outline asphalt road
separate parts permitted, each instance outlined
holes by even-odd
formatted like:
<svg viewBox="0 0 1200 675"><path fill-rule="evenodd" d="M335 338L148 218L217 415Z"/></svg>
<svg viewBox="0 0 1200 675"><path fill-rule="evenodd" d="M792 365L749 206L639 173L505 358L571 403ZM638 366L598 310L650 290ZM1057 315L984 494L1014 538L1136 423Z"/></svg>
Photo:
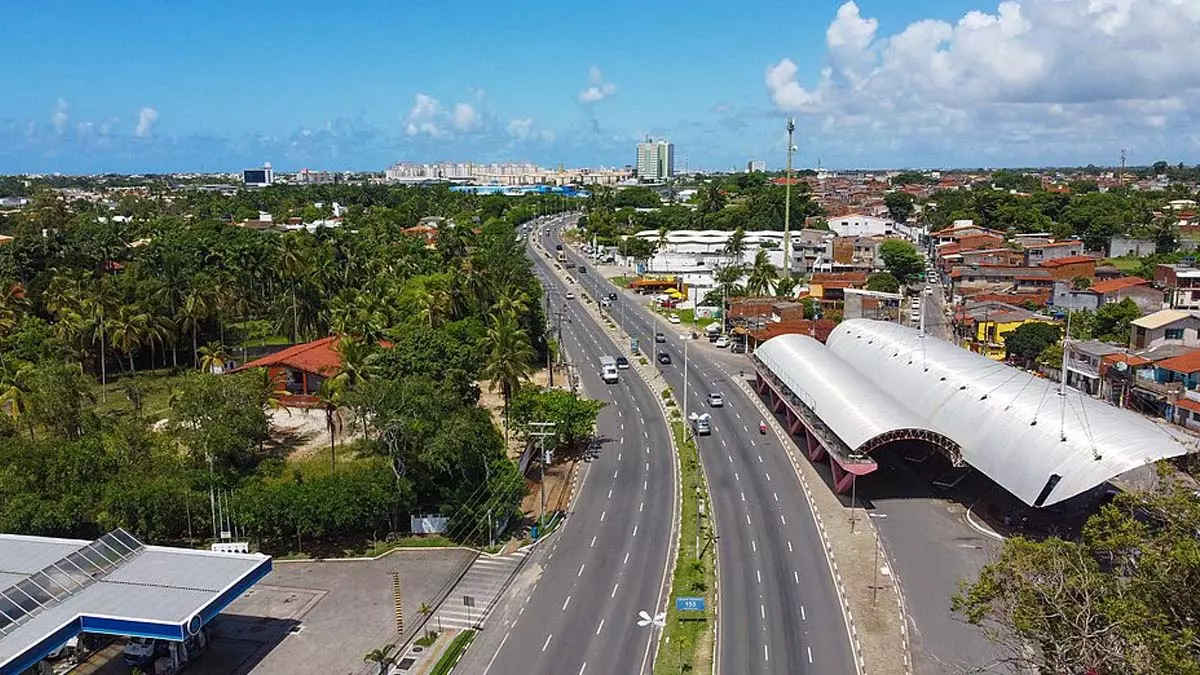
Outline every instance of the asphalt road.
<svg viewBox="0 0 1200 675"><path fill-rule="evenodd" d="M725 673L808 673L830 675L856 672L844 616L813 517L789 456L775 436L758 433L759 414L746 394L731 380L739 374L723 367L707 342L689 341L687 410L712 414L712 434L698 440L708 476L718 534L720 627L718 642L719 671ZM684 326L668 327L624 292L609 313L629 334L639 338L641 350L651 357L656 330L666 333L668 342L656 346L670 352L674 364L658 367L669 386L682 395L684 362L682 333L689 329ZM618 290L592 269L586 274L573 274L577 282L596 297ZM710 408L705 399L711 390L725 394L725 407ZM556 227L542 240L551 250L559 241ZM586 262L566 245L568 259L579 265Z"/></svg>
<svg viewBox="0 0 1200 675"><path fill-rule="evenodd" d="M562 330L568 360L576 365L586 395L609 402L598 418L599 448L587 465L572 512L536 562L542 574L527 592L520 587L506 599L508 607L498 607L483 629L492 641L503 631L499 644L489 648L486 641L477 641L459 667L460 672L507 674L650 673L658 630L637 625L639 611L663 611L669 550L676 537L673 526L676 505L675 457L658 403L643 381L630 370L621 371L620 382L609 386L598 378L600 356L617 354L616 347L577 300L565 300L565 286L548 270L545 257L531 253L554 309L567 308Z"/></svg>

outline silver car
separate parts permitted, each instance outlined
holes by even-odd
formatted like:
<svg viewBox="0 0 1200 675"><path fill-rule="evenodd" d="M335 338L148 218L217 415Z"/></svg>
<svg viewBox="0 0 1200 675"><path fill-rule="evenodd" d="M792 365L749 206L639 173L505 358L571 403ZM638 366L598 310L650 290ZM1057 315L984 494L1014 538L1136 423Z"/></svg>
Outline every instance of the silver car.
<svg viewBox="0 0 1200 675"><path fill-rule="evenodd" d="M723 407L723 395L718 392L709 392L707 398L708 402L711 407Z"/></svg>

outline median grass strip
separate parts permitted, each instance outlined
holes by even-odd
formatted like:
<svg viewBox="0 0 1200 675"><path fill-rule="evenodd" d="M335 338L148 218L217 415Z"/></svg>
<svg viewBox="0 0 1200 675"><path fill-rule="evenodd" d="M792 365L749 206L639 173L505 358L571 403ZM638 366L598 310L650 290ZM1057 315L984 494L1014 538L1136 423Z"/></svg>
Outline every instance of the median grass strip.
<svg viewBox="0 0 1200 675"><path fill-rule="evenodd" d="M471 630L465 630L457 635L448 647L434 667L430 671L430 675L448 675L457 664L462 654L473 640L477 631Z"/></svg>
<svg viewBox="0 0 1200 675"><path fill-rule="evenodd" d="M680 466L682 494L679 536L679 550L673 575L672 592L674 597L704 597L707 610L703 611L676 611L674 600L668 602L666 625L654 668L655 674L711 673L713 654L713 623L717 609L714 603L716 584L714 528L710 519L711 503L696 444L687 435L683 421L673 420L671 424ZM704 503L704 513L698 517L701 499Z"/></svg>

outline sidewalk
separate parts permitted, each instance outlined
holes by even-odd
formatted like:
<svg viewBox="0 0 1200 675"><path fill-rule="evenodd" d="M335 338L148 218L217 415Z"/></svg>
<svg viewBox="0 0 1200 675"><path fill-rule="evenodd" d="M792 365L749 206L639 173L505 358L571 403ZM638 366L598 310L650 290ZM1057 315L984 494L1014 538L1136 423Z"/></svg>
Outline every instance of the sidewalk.
<svg viewBox="0 0 1200 675"><path fill-rule="evenodd" d="M529 551L520 550L504 556L479 556L426 623L426 628L441 632L446 629L463 629L477 627L485 621L495 602L527 555Z"/></svg>

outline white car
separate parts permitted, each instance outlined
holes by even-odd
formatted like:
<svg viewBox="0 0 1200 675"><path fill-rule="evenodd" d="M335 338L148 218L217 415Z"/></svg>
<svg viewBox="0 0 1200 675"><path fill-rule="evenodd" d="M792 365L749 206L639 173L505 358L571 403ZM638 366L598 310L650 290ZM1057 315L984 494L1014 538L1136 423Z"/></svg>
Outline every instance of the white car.
<svg viewBox="0 0 1200 675"><path fill-rule="evenodd" d="M933 294L933 290L932 286L926 286L925 289L925 295L930 296Z"/></svg>
<svg viewBox="0 0 1200 675"><path fill-rule="evenodd" d="M715 347L720 348L725 348L729 346L729 339L723 335L718 337L714 343Z"/></svg>
<svg viewBox="0 0 1200 675"><path fill-rule="evenodd" d="M669 323L674 324L680 324L680 316L673 314L668 317Z"/></svg>
<svg viewBox="0 0 1200 675"><path fill-rule="evenodd" d="M574 300L576 295L572 292L568 291L565 295L566 300Z"/></svg>
<svg viewBox="0 0 1200 675"><path fill-rule="evenodd" d="M723 395L718 392L710 392L708 395L708 402L711 407L723 407Z"/></svg>

